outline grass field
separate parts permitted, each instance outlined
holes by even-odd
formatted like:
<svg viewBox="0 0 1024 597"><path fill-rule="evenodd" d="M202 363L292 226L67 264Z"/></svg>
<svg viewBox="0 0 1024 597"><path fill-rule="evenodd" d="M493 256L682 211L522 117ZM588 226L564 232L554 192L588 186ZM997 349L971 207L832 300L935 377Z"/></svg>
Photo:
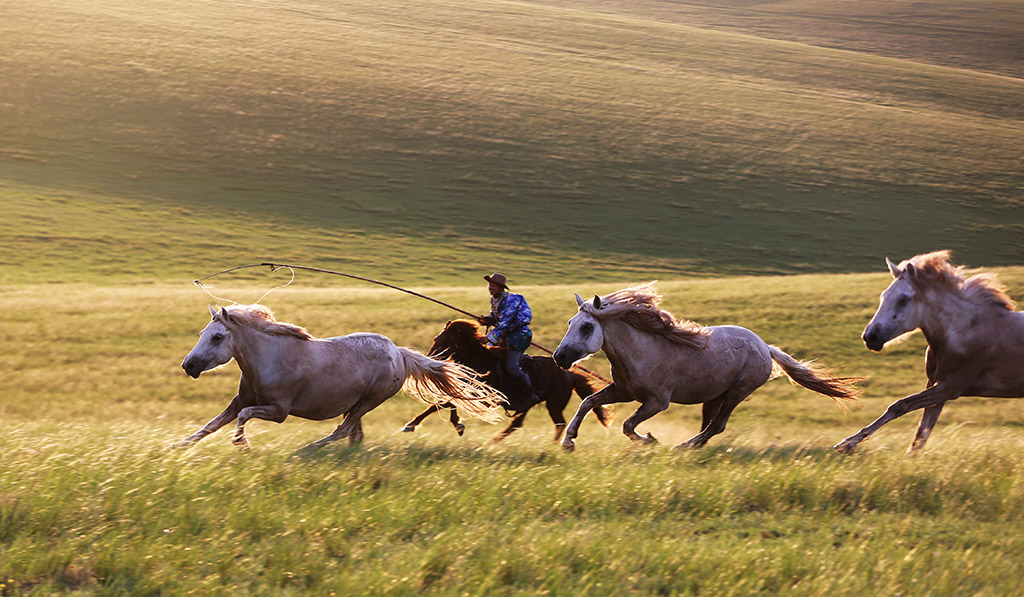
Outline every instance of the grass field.
<svg viewBox="0 0 1024 597"><path fill-rule="evenodd" d="M995 267L1016 298L1024 297L1024 69L1022 0L934 0L926 2L518 0L352 1L9 0L0 4L0 416L0 595L101 594L406 595L708 595L788 594L1012 595L1024 573L1024 401L966 398L947 406L926 451L905 457L918 416L893 421L851 457L834 453L830 446L876 417L888 403L924 386L921 336L875 355L858 338L889 278L882 260L948 247L966 265ZM704 324L741 324L791 353L867 378L862 406L846 414L826 399L776 379L737 409L726 432L699 451L633 447L617 428L633 407L622 404L609 431L588 419L572 455L555 446L545 413L531 413L524 429L498 445L489 440L500 428L473 421L461 439L441 417L428 419L414 435L398 431L422 406L401 394L365 417L366 442L297 456L295 449L331 431L337 422L250 423L251 452L238 452L223 431L186 451L166 449L222 410L238 384L234 363L191 381L178 366L208 319L209 297L189 282L226 267L269 260L331 268L407 286L475 312L487 306L481 275L502 269L533 306L535 341L553 349L575 309L572 292L587 296L658 278L669 310ZM299 271L296 283L265 298L278 316L324 336L371 330L423 350L453 313L405 294ZM212 293L229 300L252 302L289 276L248 270L212 280ZM675 406L640 427L671 445L698 433L700 408ZM587 366L608 373L600 354Z"/></svg>
<svg viewBox="0 0 1024 597"><path fill-rule="evenodd" d="M963 399L948 407L926 452L912 459L903 455L917 422L912 414L887 426L854 457L833 454L830 445L878 415L890 401L922 387L923 371L919 336L875 356L857 341L888 274L708 279L661 283L668 309L704 322L744 324L791 353L870 377L862 407L846 415L827 399L776 379L738 408L727 431L702 450L679 454L661 446L637 450L614 426L606 432L591 419L584 425L574 455L550 442L552 427L545 414L532 412L525 429L499 445L489 441L499 428L473 421L461 439L441 417L428 419L414 435L397 431L421 406L401 395L365 417L367 439L360 448L339 444L312 455L293 455L294 450L334 429L332 423L289 420L280 425L258 421L248 425L253 451L240 454L222 431L187 451L165 449L220 411L234 392L238 369L232 364L192 381L177 367L207 319L206 295L192 287L162 284L103 288L87 285L8 288L0 297L6 323L1 338L7 373L0 384L5 464L0 470L0 571L7 594L79 591L90 593L412 594L622 594L864 593L1005 595L1015 593L1022 560L1024 406L1012 400ZM444 308L387 290L292 287L267 297L281 319L301 323L321 337L371 328L401 343L424 348L449 315ZM607 293L612 285L526 288L537 313L537 342L554 347L575 307L570 292ZM676 406L640 427L671 445L698 432L699 408ZM482 288L422 289L455 305L481 304ZM266 287L243 285L222 289L227 298L257 297ZM1024 288L1024 268L999 271L1018 296ZM587 364L607 374L606 362L596 357ZM625 404L616 411L618 423L633 409Z"/></svg>

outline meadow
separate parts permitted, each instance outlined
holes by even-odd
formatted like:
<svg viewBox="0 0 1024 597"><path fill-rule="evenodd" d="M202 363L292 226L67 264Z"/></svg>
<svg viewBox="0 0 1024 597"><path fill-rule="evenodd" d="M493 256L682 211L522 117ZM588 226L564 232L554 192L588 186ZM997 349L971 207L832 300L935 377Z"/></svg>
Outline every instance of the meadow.
<svg viewBox="0 0 1024 597"><path fill-rule="evenodd" d="M218 413L234 393L238 370L233 363L191 381L178 366L208 318L206 293L187 285L163 284L102 288L86 285L8 288L0 297L5 323L1 338L6 367L0 407L7 431L0 440L0 573L6 595L75 592L102 594L228 593L271 594L618 594L624 591L667 595L785 593L1013 594L1022 560L1024 409L1017 401L964 398L947 408L926 451L912 458L903 455L917 422L914 413L889 425L852 457L836 454L829 447L879 414L890 401L921 388L923 341L917 336L876 356L857 340L888 273L710 279L662 282L667 309L702 322L743 324L789 352L868 377L861 406L846 414L825 398L776 379L739 406L727 430L703 449L678 454L667 447L698 432L699 408L675 406L642 426L665 444L637 449L617 430L586 421L573 455L551 442L552 425L542 411L530 413L525 428L500 444L490 441L499 428L472 420L461 439L441 416L428 419L414 435L398 430L422 406L401 394L365 417L366 441L356 448L342 442L312 454L295 451L333 429L333 422L250 422L251 452L239 452L223 430L184 452L167 448ZM281 320L301 323L320 337L370 329L422 350L450 315L445 308L389 290L303 287L300 281L265 298ZM571 292L605 293L616 285L522 287L534 303L538 344L555 347L574 308ZM417 289L466 309L483 303L482 287ZM258 298L269 285L246 284L217 287L219 295L238 300ZM998 270L1018 296L1024 288L1024 267ZM597 356L587 365L606 374L608 365ZM633 409L621 404L617 424Z"/></svg>
<svg viewBox="0 0 1024 597"><path fill-rule="evenodd" d="M994 268L1019 300L1024 294L1024 73L1022 0L758 1L568 0L300 0L255 2L158 0L10 0L0 3L0 451L0 594L484 595L1017 594L1024 571L1024 401L965 398L947 406L925 451L905 456L918 416L893 421L850 457L830 447L877 416L891 401L922 388L924 340L919 335L874 355L858 339L889 279L883 260L949 247L958 263ZM632 405L620 405L608 431L588 418L571 455L551 442L553 427L541 410L504 443L490 441L500 428L471 420L460 438L442 417L428 419L414 435L398 431L423 406L400 394L364 418L364 444L336 444L312 455L295 450L332 430L337 422L250 422L251 452L237 451L224 430L188 450L167 449L221 411L238 384L234 363L190 380L178 366L209 317L207 305L254 301L289 278L286 271L247 270L211 280L212 299L190 281L228 267L269 260L330 268L406 286L476 313L488 305L481 275L500 269L533 306L535 341L554 349L575 309L572 292L588 296L656 278L672 313L707 324L741 324L792 354L866 377L861 405L848 414L827 399L776 379L738 407L727 430L699 451L675 452L667 447L698 433L700 408L675 406L641 426L664 444L635 448L618 430ZM402 293L300 271L295 282L263 299L279 316L322 337L371 330L421 350L455 313ZM607 375L607 362L598 354L586 365Z"/></svg>

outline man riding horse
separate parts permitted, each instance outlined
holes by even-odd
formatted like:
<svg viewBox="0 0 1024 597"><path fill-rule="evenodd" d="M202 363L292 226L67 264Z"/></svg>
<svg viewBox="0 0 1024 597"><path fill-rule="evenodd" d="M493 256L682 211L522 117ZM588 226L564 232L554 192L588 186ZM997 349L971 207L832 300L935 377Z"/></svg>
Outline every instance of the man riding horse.
<svg viewBox="0 0 1024 597"><path fill-rule="evenodd" d="M493 346L506 346L508 350L505 366L510 375L525 386L528 396L526 404L516 410L525 410L542 400L534 388L529 377L521 367L520 361L527 348L531 345L532 335L529 325L533 314L523 295L512 293L506 283L508 278L502 273L494 273L490 276L482 276L488 283L488 290L491 296L491 314L478 318L481 324L494 327L486 334L486 341Z"/></svg>

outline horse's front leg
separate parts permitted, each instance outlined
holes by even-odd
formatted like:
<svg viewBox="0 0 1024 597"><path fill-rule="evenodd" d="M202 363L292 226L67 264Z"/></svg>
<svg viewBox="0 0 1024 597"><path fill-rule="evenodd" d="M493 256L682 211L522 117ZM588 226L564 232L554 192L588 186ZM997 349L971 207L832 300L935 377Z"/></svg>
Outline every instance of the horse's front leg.
<svg viewBox="0 0 1024 597"><path fill-rule="evenodd" d="M957 399L960 393L960 386L940 381L937 385L931 387L919 393L911 395L892 403L880 417L854 434L835 444L834 449L843 453L852 453L861 442L867 439L883 426L889 422L911 411L941 404L949 400ZM939 412L934 411L936 419Z"/></svg>
<svg viewBox="0 0 1024 597"><path fill-rule="evenodd" d="M196 443L205 437L213 433L234 420L242 409L239 395L236 395L222 413L221 413L211 420L198 431L184 439L171 445L171 447L187 447Z"/></svg>
<svg viewBox="0 0 1024 597"><path fill-rule="evenodd" d="M288 415L288 411L284 406L276 405L271 405L251 406L241 409L238 415L238 421L236 431L232 440L234 444L245 448L249 447L244 428L246 423L251 419L255 418L280 423L284 421Z"/></svg>
<svg viewBox="0 0 1024 597"><path fill-rule="evenodd" d="M590 411L597 407L613 403L627 402L632 399L621 393L614 382L601 390L589 396L582 401L573 417L565 430L565 435L562 441L562 447L567 451L573 451L575 447L574 441L578 435L579 429L584 419Z"/></svg>
<svg viewBox="0 0 1024 597"><path fill-rule="evenodd" d="M459 436L463 435L465 430L465 426L460 417L457 409L453 406L449 406L450 412L449 418L452 425L455 430Z"/></svg>
<svg viewBox="0 0 1024 597"><path fill-rule="evenodd" d="M428 416L440 410L445 405L431 404L430 406L407 423L405 425L401 430L403 432L414 432L417 426L423 422Z"/></svg>
<svg viewBox="0 0 1024 597"><path fill-rule="evenodd" d="M658 398L650 398L645 402L629 417L623 423L622 430L625 435L635 442L640 442L646 444L655 444L658 442L650 432L645 436L641 436L635 432L636 426L657 414L667 409L670 403L668 398L656 397Z"/></svg>

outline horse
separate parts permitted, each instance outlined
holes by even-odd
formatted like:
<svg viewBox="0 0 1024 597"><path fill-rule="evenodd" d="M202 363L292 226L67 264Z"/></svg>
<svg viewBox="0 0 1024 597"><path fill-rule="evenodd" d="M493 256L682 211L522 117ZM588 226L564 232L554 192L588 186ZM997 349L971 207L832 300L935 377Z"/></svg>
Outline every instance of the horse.
<svg viewBox="0 0 1024 597"><path fill-rule="evenodd" d="M495 437L493 441L500 441L521 427L528 411L534 405L525 403L529 390L503 371L507 349L486 346L483 331L476 322L463 319L448 322L445 327L435 338L427 354L431 356L449 358L474 370L489 385L498 389L509 398L509 408L513 411L511 423ZM586 376L576 372L563 370L549 357L526 355L522 361L522 366L531 379L534 387L546 405L549 415L555 425L554 442L559 441L566 426L564 410L574 389L581 399L598 391ZM403 427L402 432L413 432L425 418L443 408L450 408L449 418L457 433L463 435L465 427L453 405L439 404L430 406ZM600 423L607 428L611 421L611 410L601 407L594 411Z"/></svg>
<svg viewBox="0 0 1024 597"><path fill-rule="evenodd" d="M849 453L888 422L914 410L924 409L916 434L908 449L910 454L924 446L946 402L965 396L1008 398L1024 398L1024 312L1015 311L1015 303L1006 292L1006 288L993 273L980 273L967 277L962 266L954 266L950 263L951 251L943 250L915 256L896 265L887 257L886 261L893 280L881 294L879 307L863 332L862 339L869 350L880 352L888 344L919 330L923 332L928 344L925 354L926 389L893 402L877 420L833 446L840 452Z"/></svg>
<svg viewBox="0 0 1024 597"><path fill-rule="evenodd" d="M188 376L197 379L204 372L235 359L241 371L238 392L224 411L195 433L175 445L190 446L237 418L233 443L245 448L249 446L244 429L247 422L254 418L282 423L289 415L312 420L325 420L344 415L343 422L329 435L306 446L320 447L347 436L353 445L363 440L361 417L401 390L417 400L432 404L441 401L457 405L471 415L495 422L501 419L496 410L505 397L480 381L472 370L455 363L436 360L408 348L399 347L382 334L363 333L320 339L296 325L276 321L270 309L260 305L237 305L216 310L210 306L212 319L201 332L198 342L181 363Z"/></svg>
<svg viewBox="0 0 1024 597"><path fill-rule="evenodd" d="M778 368L797 384L831 398L842 406L841 400L855 400L860 393L855 384L863 378L835 376L831 370L798 361L775 346L770 346L749 329L730 325L706 327L689 320L678 320L669 312L659 307L661 296L651 282L626 288L588 302L575 294L578 311L568 322L568 330L554 353L556 363L565 368L603 349L611 364L613 383L583 401L566 430L562 448L572 452L581 422L593 407L613 403L639 401L642 405L622 424L623 433L636 443L657 443L652 434L641 436L634 430L640 423L667 409L670 404L703 404L701 432L675 448L703 446L711 437L723 431L734 408L756 389L778 374Z"/></svg>

